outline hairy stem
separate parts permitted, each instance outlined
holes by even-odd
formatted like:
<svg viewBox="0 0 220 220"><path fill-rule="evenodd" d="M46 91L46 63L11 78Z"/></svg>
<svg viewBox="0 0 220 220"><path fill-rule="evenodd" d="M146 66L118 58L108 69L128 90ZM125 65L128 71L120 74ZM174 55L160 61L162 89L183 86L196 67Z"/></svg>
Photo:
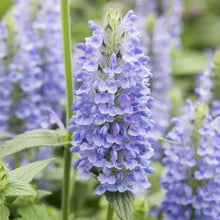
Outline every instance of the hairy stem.
<svg viewBox="0 0 220 220"><path fill-rule="evenodd" d="M70 26L69 5L68 0L60 0L61 8L62 33L63 41L64 64L65 70L66 92L66 127L70 126L69 125L69 121L72 115L71 106L72 106L73 96L72 92L73 92L72 70L71 43ZM62 200L62 220L68 220L69 216L70 208L70 188L71 160L70 145L66 145L64 151L64 175L63 179ZM68 140L71 140L71 132L68 131Z"/></svg>
<svg viewBox="0 0 220 220"><path fill-rule="evenodd" d="M109 203L107 215L107 220L112 220L113 218L114 211L111 207Z"/></svg>

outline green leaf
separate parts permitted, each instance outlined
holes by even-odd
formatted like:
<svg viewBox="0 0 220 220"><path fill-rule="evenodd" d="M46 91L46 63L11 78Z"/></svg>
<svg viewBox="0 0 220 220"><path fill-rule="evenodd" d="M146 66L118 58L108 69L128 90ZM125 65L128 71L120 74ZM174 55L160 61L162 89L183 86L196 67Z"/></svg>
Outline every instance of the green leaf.
<svg viewBox="0 0 220 220"><path fill-rule="evenodd" d="M48 214L47 216L46 206L43 204L27 204L29 205L22 206L18 208L18 212L22 217L23 220L48 220Z"/></svg>
<svg viewBox="0 0 220 220"><path fill-rule="evenodd" d="M138 220L142 220L146 219L146 213L147 215L146 208L146 199L145 197L147 196L141 196L143 197L138 197L135 201L135 207L133 217L133 219Z"/></svg>
<svg viewBox="0 0 220 220"><path fill-rule="evenodd" d="M217 51L214 59L214 66L213 70L216 74L220 74L220 51Z"/></svg>
<svg viewBox="0 0 220 220"><path fill-rule="evenodd" d="M13 4L14 3L10 0L6 0L4 1L0 1L0 20L4 14L8 11Z"/></svg>
<svg viewBox="0 0 220 220"><path fill-rule="evenodd" d="M64 134L63 132L59 130L40 129L38 130L32 130L16 136L12 139L7 141L2 145L0 145L0 149L1 155L0 153L0 158L3 158L12 154L19 152L23 150L28 149L35 147L39 147L43 146L54 147L63 146L69 143L68 141L63 141Z"/></svg>
<svg viewBox="0 0 220 220"><path fill-rule="evenodd" d="M32 181L33 178L37 176L37 174L38 174L50 164L54 159L54 158L50 159L49 159L32 163L26 165L18 168L14 170L9 173L9 180L13 182L14 181L20 181L28 183Z"/></svg>
<svg viewBox="0 0 220 220"><path fill-rule="evenodd" d="M121 193L117 191L118 192L106 192L106 197L110 205L114 210L117 214L121 220L130 220L132 216L134 208L134 197L132 192L128 191Z"/></svg>
<svg viewBox="0 0 220 220"><path fill-rule="evenodd" d="M14 182L9 182L2 191L2 195L7 197L8 195L8 197L21 196L36 196L36 193L29 184L24 182L18 181Z"/></svg>
<svg viewBox="0 0 220 220"><path fill-rule="evenodd" d="M213 15L209 16L206 14L207 15L201 17L198 19L190 19L186 22L183 23L185 23L184 27L184 31L182 37L184 47L193 48L197 49L204 50L204 48L209 48L213 49L217 48L220 44L220 37L219 39L220 31L220 21L219 16ZM219 7L218 9L216 8L219 12ZM203 1L198 1L201 2ZM208 2L210 1L205 1Z"/></svg>
<svg viewBox="0 0 220 220"><path fill-rule="evenodd" d="M6 132L0 131L0 140L7 138L12 138L12 135L11 134Z"/></svg>
<svg viewBox="0 0 220 220"><path fill-rule="evenodd" d="M157 140L160 142L165 143L176 144L180 144L177 142L173 141L163 138L158 137Z"/></svg>
<svg viewBox="0 0 220 220"><path fill-rule="evenodd" d="M49 218L49 219L56 220L60 220L61 213L59 209L54 207L55 206L51 206L47 205L46 209L47 207L47 211Z"/></svg>
<svg viewBox="0 0 220 220"><path fill-rule="evenodd" d="M44 197L48 196L52 194L50 191L44 190L38 190L36 191L37 193L37 199L40 199Z"/></svg>
<svg viewBox="0 0 220 220"><path fill-rule="evenodd" d="M9 210L6 206L2 205L0 205L0 220L9 220L10 211Z"/></svg>

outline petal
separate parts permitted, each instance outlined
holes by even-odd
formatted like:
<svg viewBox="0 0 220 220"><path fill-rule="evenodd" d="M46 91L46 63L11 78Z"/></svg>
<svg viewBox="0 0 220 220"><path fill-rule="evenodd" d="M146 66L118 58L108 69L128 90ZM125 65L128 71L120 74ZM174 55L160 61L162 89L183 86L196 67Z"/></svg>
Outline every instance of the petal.
<svg viewBox="0 0 220 220"><path fill-rule="evenodd" d="M97 195L100 195L104 193L106 190L106 186L105 185L101 185L97 187L95 191L96 196Z"/></svg>

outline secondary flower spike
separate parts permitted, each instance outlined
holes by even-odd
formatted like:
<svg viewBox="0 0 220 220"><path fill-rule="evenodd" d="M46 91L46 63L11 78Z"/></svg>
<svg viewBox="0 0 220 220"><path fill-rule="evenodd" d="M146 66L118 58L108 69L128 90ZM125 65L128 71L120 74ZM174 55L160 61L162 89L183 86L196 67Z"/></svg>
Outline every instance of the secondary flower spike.
<svg viewBox="0 0 220 220"><path fill-rule="evenodd" d="M36 1L30 0L16 0L16 4L11 13L15 20L16 26L16 31L15 42L17 49L8 67L9 76L14 85L11 97L15 96L14 102L11 108L11 114L20 121L14 125L15 132L22 132L26 130L30 130L40 128L42 123L48 119L47 109L52 109L61 117L63 112L62 107L65 102L65 85L63 69L63 57L61 45L57 43L62 41L59 0Z"/></svg>
<svg viewBox="0 0 220 220"><path fill-rule="evenodd" d="M159 137L164 137L170 125L170 113L172 106L172 104L169 93L173 86L171 71L172 73L172 58L171 53L173 48L180 46L181 22L182 0L136 0L136 9L138 17L138 25L142 34L141 43L144 50L150 58L150 68L153 72L153 76L151 80L151 92L155 100L151 107L153 120L155 120L155 125L154 134ZM154 160L159 160L163 155L163 150L161 144L156 142L152 145L155 151Z"/></svg>
<svg viewBox="0 0 220 220"><path fill-rule="evenodd" d="M177 143L168 145L165 151L166 157L163 162L166 164L166 169L163 177L162 178L162 185L166 190L166 194L160 208L163 214L163 220L220 220L220 201L219 197L220 193L220 174L219 169L220 163L219 159L220 151L220 116L214 118L208 114L208 109L206 105L202 103L199 103L195 106L189 103L188 108L188 112L180 118L172 120L175 126L168 135L168 139L169 139Z"/></svg>
<svg viewBox="0 0 220 220"><path fill-rule="evenodd" d="M71 151L73 153L80 152L81 158L74 161L73 165L74 169L79 168L79 178L86 179L90 179L94 174L100 183L95 192L98 196L106 191L116 191L123 192L128 190L134 192L150 186L146 173L152 173L150 166L153 153L150 142L152 139L151 131L154 123L151 119L151 112L148 107L152 99L149 88L149 80L152 75L148 68L148 59L139 47L140 36L135 27L134 22L136 18L133 11L129 11L122 20L117 10L112 9L107 13L103 28L99 26L92 21L89 21L90 28L93 32L92 36L87 38L85 43L78 44L78 48L82 51L82 56L78 58L78 68L73 74L75 87L74 93L75 97L72 110L76 112L70 122L69 130L74 132Z"/></svg>

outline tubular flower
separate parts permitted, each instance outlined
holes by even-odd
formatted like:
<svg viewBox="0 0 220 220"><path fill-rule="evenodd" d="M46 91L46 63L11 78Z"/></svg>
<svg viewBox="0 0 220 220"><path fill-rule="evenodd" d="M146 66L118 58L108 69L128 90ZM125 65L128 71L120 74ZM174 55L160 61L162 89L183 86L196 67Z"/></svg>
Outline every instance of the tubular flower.
<svg viewBox="0 0 220 220"><path fill-rule="evenodd" d="M80 152L81 158L74 161L73 165L74 169L79 168L79 178L86 179L90 179L93 174L100 183L95 192L98 196L106 191L116 191L123 192L128 190L134 192L142 188L147 188L150 186L146 174L152 172L150 165L153 152L150 142L152 138L151 132L154 122L150 119L151 113L147 105L152 101L149 86L149 81L151 74L148 68L148 59L139 47L140 35L136 30L134 24L136 17L130 10L123 19L121 18L116 10L110 10L107 14L103 29L92 21L89 21L90 28L93 32L91 37L86 38L86 43L78 44L78 48L82 51L82 55L78 59L78 70L73 74L75 87L74 93L75 97L72 110L76 112L70 122L69 130L74 132L71 153Z"/></svg>
<svg viewBox="0 0 220 220"><path fill-rule="evenodd" d="M195 106L190 103L189 102L188 111L183 117L177 119L173 119L174 127L168 134L168 139L177 143L166 146L164 162L166 165L166 169L162 179L162 184L166 191L166 194L160 208L163 214L163 220L193 220L191 219L200 220L216 220L220 219L220 175L219 168L220 164L219 160L220 150L220 117L213 118L212 116L208 115L208 109L205 104L199 103Z"/></svg>
<svg viewBox="0 0 220 220"><path fill-rule="evenodd" d="M159 1L153 0L138 0L136 9L139 16L139 24L142 35L142 46L150 58L150 68L154 74L151 80L152 96L155 100L152 104L151 108L152 112L152 118L155 120L156 124L154 132L158 136L164 136L170 124L170 119L171 101L169 96L169 92L172 86L172 79L171 75L172 67L172 62L171 51L174 46L180 45L181 23L181 15L182 1L180 0L169 1L165 0ZM161 144L156 142L152 145L155 150L155 155L154 159L158 159L163 155ZM150 5L147 10L142 10L145 9L144 5Z"/></svg>
<svg viewBox="0 0 220 220"><path fill-rule="evenodd" d="M16 43L18 48L8 69L10 77L14 85L14 93L17 93L12 109L13 115L17 117L20 121L18 132L39 128L42 122L47 119L47 109L50 108L54 110L61 116L62 110L61 105L64 105L65 89L63 69L62 50L57 42L61 41L61 30L59 4L58 0L41 1L37 3L31 0L18 0L12 12L15 18L17 26L17 30ZM36 10L36 8L40 8L40 10Z"/></svg>

